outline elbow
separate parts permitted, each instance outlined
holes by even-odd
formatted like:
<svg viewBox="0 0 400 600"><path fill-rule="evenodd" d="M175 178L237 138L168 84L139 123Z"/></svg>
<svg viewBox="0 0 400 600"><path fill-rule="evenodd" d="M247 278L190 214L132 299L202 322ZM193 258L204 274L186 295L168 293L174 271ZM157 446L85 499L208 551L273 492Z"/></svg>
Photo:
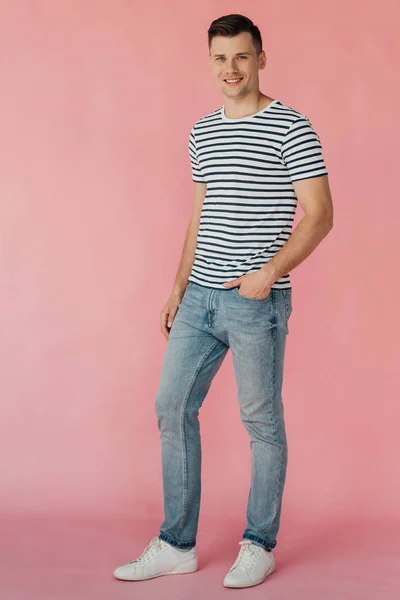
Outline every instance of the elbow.
<svg viewBox="0 0 400 600"><path fill-rule="evenodd" d="M323 237L327 236L333 227L333 218L325 216L324 218L319 218L318 221L318 226L320 230Z"/></svg>
<svg viewBox="0 0 400 600"><path fill-rule="evenodd" d="M329 211L327 214L326 212L324 216L321 220L321 221L323 224L323 226L327 234L333 227L333 211Z"/></svg>
<svg viewBox="0 0 400 600"><path fill-rule="evenodd" d="M333 228L334 220L334 211L332 203L331 204L330 209L327 215L327 223L328 231L329 231Z"/></svg>
<svg viewBox="0 0 400 600"><path fill-rule="evenodd" d="M326 234L333 228L333 215L329 215L326 214L322 215L317 215L312 217L314 221L316 227L317 227Z"/></svg>

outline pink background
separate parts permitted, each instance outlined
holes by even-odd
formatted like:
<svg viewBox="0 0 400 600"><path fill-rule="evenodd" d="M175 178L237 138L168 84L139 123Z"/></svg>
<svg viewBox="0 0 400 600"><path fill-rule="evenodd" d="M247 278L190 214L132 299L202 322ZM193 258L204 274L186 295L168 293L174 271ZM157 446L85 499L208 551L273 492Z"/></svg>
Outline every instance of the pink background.
<svg viewBox="0 0 400 600"><path fill-rule="evenodd" d="M282 518L282 532L290 523L345 522L363 518L369 542L382 538L379 519L397 517L400 503L399 463L399 233L398 153L400 100L398 22L400 10L396 1L367 1L205 2L47 1L0 1L1 86L0 137L0 400L0 508L2 515L130 518L135 524L147 519L143 541L150 539L163 519L159 439L154 402L166 342L159 330L159 313L170 293L191 211L193 190L188 153L188 134L195 121L224 102L209 73L206 33L212 19L235 11L248 15L260 27L269 63L260 76L260 90L306 114L321 137L335 206L335 227L310 258L292 272L293 304L285 371L284 398L289 450L289 460ZM250 451L247 433L241 423L230 352L211 388L201 412L203 451L203 490L201 518L232 521L237 540L243 531L250 474Z"/></svg>

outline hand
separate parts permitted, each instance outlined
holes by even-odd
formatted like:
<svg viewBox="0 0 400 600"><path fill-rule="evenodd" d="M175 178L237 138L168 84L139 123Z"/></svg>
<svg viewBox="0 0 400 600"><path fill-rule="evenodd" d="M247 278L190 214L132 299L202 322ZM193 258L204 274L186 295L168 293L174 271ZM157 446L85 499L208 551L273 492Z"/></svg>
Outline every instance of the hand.
<svg viewBox="0 0 400 600"><path fill-rule="evenodd" d="M245 297L253 299L264 299L268 297L270 293L273 281L268 278L265 273L260 269L259 271L247 274L223 284L224 287L229 288L235 287L239 285L239 294Z"/></svg>
<svg viewBox="0 0 400 600"><path fill-rule="evenodd" d="M160 319L161 331L164 336L168 341L169 335L174 319L179 307L181 301L185 291L178 290L174 290L171 294L167 302L161 311L160 315Z"/></svg>

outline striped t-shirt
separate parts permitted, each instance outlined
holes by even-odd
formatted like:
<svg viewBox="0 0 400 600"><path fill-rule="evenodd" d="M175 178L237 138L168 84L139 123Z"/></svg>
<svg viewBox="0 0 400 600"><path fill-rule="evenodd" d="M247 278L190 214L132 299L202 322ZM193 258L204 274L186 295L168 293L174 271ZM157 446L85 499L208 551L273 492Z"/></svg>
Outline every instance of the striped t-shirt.
<svg viewBox="0 0 400 600"><path fill-rule="evenodd" d="M267 107L255 114L238 119L228 119L224 113L224 106L198 120L189 133L189 150L193 181L207 183L207 189L201 213L195 257L189 280L207 287L223 288L223 283L248 273L257 271L276 254L290 237L297 203L297 199L292 182L303 179L325 175L327 171L323 158L320 140L307 117L279 101L274 99ZM291 287L290 276L286 273L271 286L280 289Z"/></svg>

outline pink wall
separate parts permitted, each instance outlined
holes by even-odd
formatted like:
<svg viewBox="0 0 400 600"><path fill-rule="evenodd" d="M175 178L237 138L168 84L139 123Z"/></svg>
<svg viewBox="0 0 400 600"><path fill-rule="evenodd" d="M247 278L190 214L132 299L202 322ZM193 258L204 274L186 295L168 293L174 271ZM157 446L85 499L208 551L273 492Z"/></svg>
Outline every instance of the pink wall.
<svg viewBox="0 0 400 600"><path fill-rule="evenodd" d="M162 516L161 466L154 400L166 342L159 331L159 313L171 290L192 205L192 186L187 145L189 129L197 119L224 103L208 72L206 32L211 20L230 12L244 12L261 27L269 61L261 76L261 91L307 114L321 136L335 204L335 228L312 256L292 273L294 306L288 342L284 396L289 447L285 510L313 517L324 514L397 514L400 501L398 474L399 438L399 306L398 291L399 222L398 157L400 88L398 82L399 45L396 26L400 13L394 2L349 1L225 2L153 2L0 1L1 87L0 134L0 391L2 406L0 426L0 509L4 512L86 513L150 517L159 523ZM211 389L201 413L203 447L203 512L223 516L243 514L248 491L250 451L246 432L240 421L230 353Z"/></svg>

